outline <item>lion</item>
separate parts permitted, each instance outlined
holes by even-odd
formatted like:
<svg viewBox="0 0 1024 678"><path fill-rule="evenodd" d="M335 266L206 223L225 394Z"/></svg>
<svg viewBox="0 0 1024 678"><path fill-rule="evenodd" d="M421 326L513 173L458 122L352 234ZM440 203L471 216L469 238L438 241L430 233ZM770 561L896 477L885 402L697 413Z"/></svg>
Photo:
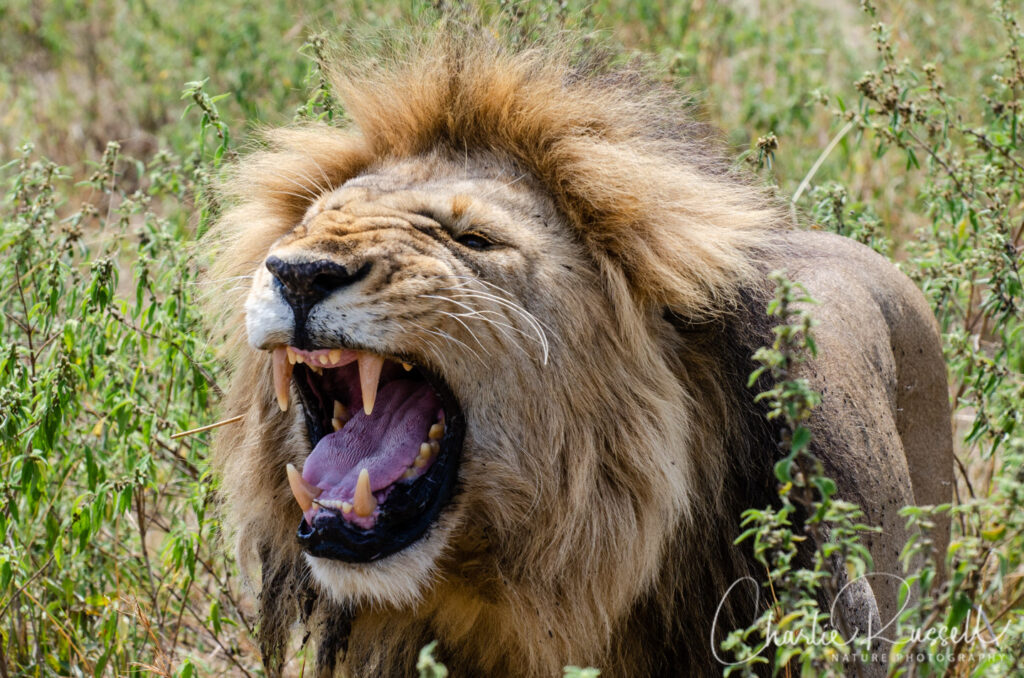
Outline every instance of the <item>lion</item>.
<svg viewBox="0 0 1024 678"><path fill-rule="evenodd" d="M293 628L301 622L314 645L317 675L412 676L420 648L435 639L437 656L461 676L555 676L565 664L599 666L606 676L706 675L721 671L712 630L747 626L758 603L753 592L726 594L735 581L764 575L746 546L735 546L741 511L775 501L779 426L768 422L747 383L755 348L771 342L769 271L783 269L814 296L818 353L802 370L823 398L812 419L813 448L844 499L857 502L880 532L867 538L877 571L896 574L906 534L899 507L943 503L951 498L952 450L946 376L935 319L916 286L878 253L840 236L796 229L771 193L731 164L710 129L644 66L549 41L508 48L489 33L437 31L371 58L342 60L332 80L346 117L341 124L310 123L267 132L267 147L238 160L222 196L229 206L207 241L215 255L211 276L246 288L224 295L233 378L225 409L243 422L218 434L213 452L225 516L235 535L240 564L259 590L261 652L269 673L279 673ZM882 578L846 606L856 619L889 619L897 611L897 589Z"/></svg>

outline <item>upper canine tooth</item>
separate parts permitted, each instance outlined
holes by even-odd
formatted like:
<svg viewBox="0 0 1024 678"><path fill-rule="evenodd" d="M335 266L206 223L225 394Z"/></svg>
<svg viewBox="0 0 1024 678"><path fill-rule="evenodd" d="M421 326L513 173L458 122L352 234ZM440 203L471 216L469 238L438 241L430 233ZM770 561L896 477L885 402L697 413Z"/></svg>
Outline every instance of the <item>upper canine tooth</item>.
<svg viewBox="0 0 1024 678"><path fill-rule="evenodd" d="M290 463L286 465L286 471L290 487L296 500L303 512L309 511L313 504L313 500L322 493L322 489L312 485L305 480L297 470L294 465Z"/></svg>
<svg viewBox="0 0 1024 678"><path fill-rule="evenodd" d="M287 355L287 350L281 346L272 351L272 369L275 392L279 406L282 411L287 411L289 402L289 390L293 366L289 361Z"/></svg>
<svg viewBox="0 0 1024 678"><path fill-rule="evenodd" d="M382 357L368 353L360 352L358 358L358 366L363 403L363 408L366 415L371 415L375 401L379 379L384 361Z"/></svg>
<svg viewBox="0 0 1024 678"><path fill-rule="evenodd" d="M409 363L403 362L402 365L405 371L411 371L411 370L413 366Z"/></svg>
<svg viewBox="0 0 1024 678"><path fill-rule="evenodd" d="M368 470L364 467L360 472L358 477L353 500L353 508L356 514L361 517L369 517L377 507L377 502L370 488L370 482Z"/></svg>

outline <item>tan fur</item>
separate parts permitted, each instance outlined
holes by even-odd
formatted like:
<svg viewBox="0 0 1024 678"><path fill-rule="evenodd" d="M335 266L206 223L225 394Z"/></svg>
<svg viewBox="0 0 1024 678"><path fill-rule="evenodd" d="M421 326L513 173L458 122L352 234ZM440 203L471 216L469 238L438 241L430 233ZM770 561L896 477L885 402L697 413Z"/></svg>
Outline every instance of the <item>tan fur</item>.
<svg viewBox="0 0 1024 678"><path fill-rule="evenodd" d="M763 192L735 176L708 141L706 128L689 123L676 97L635 69L570 58L576 46L506 50L487 36L439 34L406 45L375 61L345 62L335 70L335 88L351 121L344 129L314 125L268 132L269 148L239 161L224 193L230 208L209 240L216 253L215 280L254 275L253 290L267 284L263 261L269 252L313 252L345 262L373 260L374 269L347 310L348 331L370 350L411 352L444 377L464 407L468 425L457 497L423 542L381 562L360 566L306 561L293 536L300 516L282 471L286 462L301 463L310 450L300 416L276 410L267 356L246 345L239 293L218 297L236 367L227 415L246 414L245 424L218 435L215 461L244 568L262 582L262 646L269 669L276 670L292 622L301 617L318 643L321 672L344 668L356 676L409 675L419 647L435 637L456 675L554 676L568 663L598 665L610 676L675 675L713 670L708 629L723 590L751 569L746 554L731 545L741 509L770 499L773 433L754 409L744 385L752 349L770 339L764 318L765 272L801 249L803 257L828 256L829 245L779 232L784 220ZM537 320L481 296L467 301L507 326L452 320L451 280L474 280L473 290L499 294ZM443 236L428 237L435 219L456 232L485 228L505 245L488 256L456 255ZM920 370L937 376L934 327L916 308L906 349L929 348ZM841 404L816 426L826 461L847 416ZM824 366L821 384L857 382L858 374ZM853 472L840 486L844 495L875 499ZM894 429L877 459L903 460L902 444ZM892 496L914 501L904 460ZM942 418L941 394L932 389L919 407ZM885 323L866 340L890 351ZM744 622L740 601L725 610L725 622ZM861 463L860 447L843 446L844 460ZM879 519L893 521L895 505L878 506ZM823 329L842 336L848 317ZM910 299L914 292L900 287L893 298ZM442 345L431 329L453 338Z"/></svg>

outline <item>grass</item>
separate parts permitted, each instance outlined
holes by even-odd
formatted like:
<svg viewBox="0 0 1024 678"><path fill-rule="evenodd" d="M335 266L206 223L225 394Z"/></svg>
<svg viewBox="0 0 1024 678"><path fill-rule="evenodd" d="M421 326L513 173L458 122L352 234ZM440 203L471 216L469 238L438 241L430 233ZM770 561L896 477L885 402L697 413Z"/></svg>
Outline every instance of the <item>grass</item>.
<svg viewBox="0 0 1024 678"><path fill-rule="evenodd" d="M252 602L220 537L213 482L206 472L207 434L171 439L172 434L209 423L215 418L224 368L201 330L202 260L189 246L217 209L203 197L222 164L250 146L253 129L323 113L314 35L354 24L401 28L410 17L433 16L431 6L413 2L314 3L300 0L157 3L146 0L99 0L92 2L9 0L0 7L0 162L6 195L0 210L0 530L0 675L260 675ZM1022 13L1010 3L901 1L880 5L795 0L733 3L598 0L589 5L573 2L502 3L482 13L505 12L513 30L533 19L582 31L600 30L653 59L666 78L693 93L702 115L724 130L726 140L813 225L852 236L893 257L927 294L941 325L950 372L958 462L953 541L945 583L927 567L914 574L923 599L908 611L908 619L958 625L970 610L1005 632L996 658L977 641L958 645L969 658L915 662L896 663L894 673L955 676L1024 674L1024 458L1020 264L1024 223L1024 83ZM829 658L809 646L790 663L814 675L833 672ZM765 534L786 534L785 515L749 516ZM297 640L287 670L299 676L306 655ZM908 511L908 519L926 527L929 512ZM927 531L907 551L927 553ZM777 588L794 581L780 568ZM756 629L743 641L756 648Z"/></svg>

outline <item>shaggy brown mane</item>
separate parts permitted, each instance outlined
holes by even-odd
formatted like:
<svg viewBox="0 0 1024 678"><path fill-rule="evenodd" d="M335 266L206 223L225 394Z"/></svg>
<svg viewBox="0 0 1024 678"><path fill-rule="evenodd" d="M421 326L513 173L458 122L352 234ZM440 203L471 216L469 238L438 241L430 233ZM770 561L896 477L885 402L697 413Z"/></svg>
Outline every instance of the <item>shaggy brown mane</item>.
<svg viewBox="0 0 1024 678"><path fill-rule="evenodd" d="M343 126L309 125L267 132L270 150L248 156L223 189L229 203L242 204L224 218L219 233L233 246L219 258L219 272L230 276L248 268L283 231L298 221L325 184L334 187L381 161L443 150L458 159L465 153L487 152L508 158L539 181L591 248L624 269L636 298L696 315L715 314L730 305L741 279L750 272L750 251L764 244L765 229L783 222L782 214L762 190L730 171L709 127L693 122L685 99L635 61L617 66L603 53L584 50L579 41L561 35L530 48L506 49L488 33L427 32L422 40L391 43L375 61L358 45L340 55L332 70L334 90L348 120ZM253 222L269 225L265 232L254 232ZM246 244L234 239L244 232Z"/></svg>

